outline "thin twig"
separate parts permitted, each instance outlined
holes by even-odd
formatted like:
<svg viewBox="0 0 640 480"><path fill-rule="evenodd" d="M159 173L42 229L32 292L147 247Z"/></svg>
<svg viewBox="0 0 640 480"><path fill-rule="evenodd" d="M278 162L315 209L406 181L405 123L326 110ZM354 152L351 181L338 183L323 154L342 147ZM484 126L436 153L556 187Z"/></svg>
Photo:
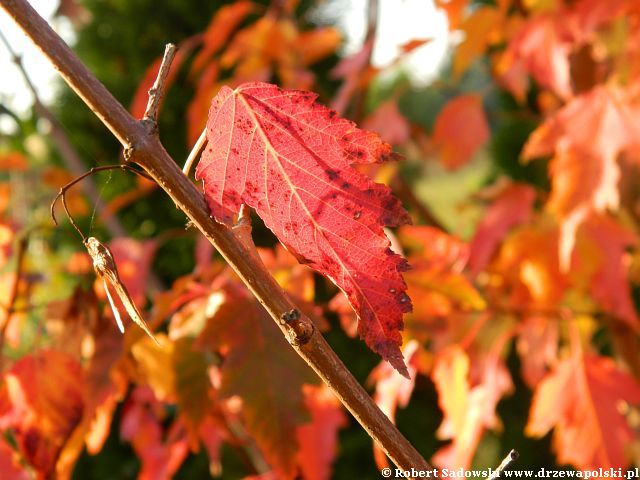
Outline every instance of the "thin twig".
<svg viewBox="0 0 640 480"><path fill-rule="evenodd" d="M516 461L519 457L519 453L513 448L506 457L502 461L496 470L495 469L488 480L495 480L501 477L503 472L510 467L512 463Z"/></svg>
<svg viewBox="0 0 640 480"><path fill-rule="evenodd" d="M208 207L203 196L182 172L166 151L156 135L152 135L146 125L135 120L104 86L88 70L64 42L25 0L0 0L0 4L22 28L35 44L39 46L71 87L85 102L125 148L126 160L142 166L167 193L175 204L217 249L263 306L287 338L296 352L322 379L394 463L404 471L428 470L432 468L376 405L316 329L308 339L296 338L290 322L286 321L294 310L300 312L262 263L258 263L238 239L232 230L211 219ZM295 324L314 325L308 317L299 313Z"/></svg>
<svg viewBox="0 0 640 480"><path fill-rule="evenodd" d="M206 127L205 127L194 145L194 146L189 154L187 159L182 170L185 176L188 176L193 164L205 145L207 140L206 135Z"/></svg>
<svg viewBox="0 0 640 480"><path fill-rule="evenodd" d="M149 177L145 172L138 170L127 164L119 164L115 165L111 165L94 167L88 171L78 176L60 188L58 193L50 205L50 214L55 225L59 225L55 213L55 206L58 200L61 199L66 214L71 224L76 230L84 241L86 237L75 222L68 208L66 201L66 193L68 189L84 179L98 172L108 170L119 169L131 171L149 179Z"/></svg>
<svg viewBox="0 0 640 480"><path fill-rule="evenodd" d="M169 74L171 65L177 51L177 47L173 44L170 43L166 45L163 57L157 76L153 85L149 92L149 97L145 112L143 117L143 121L147 122L157 129L158 113L162 99L165 93L165 82Z"/></svg>

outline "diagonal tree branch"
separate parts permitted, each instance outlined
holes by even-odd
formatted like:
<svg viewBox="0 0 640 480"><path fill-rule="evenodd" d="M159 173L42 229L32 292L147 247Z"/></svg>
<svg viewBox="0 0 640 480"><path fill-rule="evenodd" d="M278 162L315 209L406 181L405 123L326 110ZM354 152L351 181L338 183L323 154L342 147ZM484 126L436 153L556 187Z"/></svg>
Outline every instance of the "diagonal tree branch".
<svg viewBox="0 0 640 480"><path fill-rule="evenodd" d="M209 240L232 267L272 317L296 351L331 389L394 463L403 470L426 470L431 468L418 452L377 407L368 394L350 373L322 336L292 302L262 264L258 262L233 231L212 220L202 195L181 171L154 134L142 123L136 121L98 80L86 68L70 49L25 0L0 0L0 4L44 53L71 87L107 127L125 148L125 158L142 166L168 194L176 205Z"/></svg>

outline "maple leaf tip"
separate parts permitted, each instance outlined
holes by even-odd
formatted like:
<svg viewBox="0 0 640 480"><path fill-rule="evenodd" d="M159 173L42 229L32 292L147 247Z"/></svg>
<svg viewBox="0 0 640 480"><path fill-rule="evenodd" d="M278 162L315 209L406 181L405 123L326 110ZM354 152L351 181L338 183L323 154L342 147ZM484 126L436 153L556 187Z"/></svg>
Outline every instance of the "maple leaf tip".
<svg viewBox="0 0 640 480"><path fill-rule="evenodd" d="M411 377L403 358L388 359L389 362L396 371L406 379L411 380Z"/></svg>

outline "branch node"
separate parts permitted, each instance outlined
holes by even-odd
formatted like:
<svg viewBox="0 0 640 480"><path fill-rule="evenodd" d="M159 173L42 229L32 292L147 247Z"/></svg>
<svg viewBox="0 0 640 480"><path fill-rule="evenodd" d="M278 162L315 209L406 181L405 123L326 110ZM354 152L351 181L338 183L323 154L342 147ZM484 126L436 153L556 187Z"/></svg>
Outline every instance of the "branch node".
<svg viewBox="0 0 640 480"><path fill-rule="evenodd" d="M315 330L313 323L306 317L302 316L299 310L295 309L292 309L280 315L280 324L289 327L289 332L288 339L291 344L295 346L300 346L309 342Z"/></svg>
<svg viewBox="0 0 640 480"><path fill-rule="evenodd" d="M158 117L158 113L162 99L165 93L165 86L170 70L171 64L176 54L177 48L174 44L170 43L166 45L165 50L159 70L153 85L148 91L149 95L148 102L141 122L151 134L157 134L158 129L157 125Z"/></svg>

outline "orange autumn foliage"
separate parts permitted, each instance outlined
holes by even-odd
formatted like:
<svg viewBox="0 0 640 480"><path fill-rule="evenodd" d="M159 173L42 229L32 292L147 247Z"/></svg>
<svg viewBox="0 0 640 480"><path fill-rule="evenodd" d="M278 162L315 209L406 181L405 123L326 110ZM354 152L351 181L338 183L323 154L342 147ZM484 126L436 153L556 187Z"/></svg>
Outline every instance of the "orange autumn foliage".
<svg viewBox="0 0 640 480"><path fill-rule="evenodd" d="M328 72L316 66L340 52L342 37L334 27L307 25L297 15L298 1L274 1L268 6L244 0L218 7L205 29L182 42L166 85L169 95L184 81L195 90L184 111L188 147L201 135L215 95L238 96L244 82L274 82L283 88L317 90L343 116L375 132L407 158L392 170L374 164L375 179L392 187L416 223L393 231L380 227L403 218L388 200L382 207L371 201L370 192L388 187L342 182L335 200L320 192L332 183L319 172L301 184L279 178L281 188L315 195L305 212L311 225L303 242L258 249L258 256L289 296L323 333L338 337L358 334L358 317L342 290L361 271L335 270L329 283L303 264L316 253L319 263L329 263L318 232L337 238L341 260L362 269L373 248L361 224L364 208L350 213L345 208L357 201L372 210L384 255L406 259L412 268L402 275L414 309L393 326L395 361L404 358L410 379L401 376L385 360L363 375L377 404L394 421L428 391L436 401L419 407L442 421L430 431L420 431L434 447L422 452L436 467L470 469L494 441L507 452L516 436L550 437L556 462L576 469L625 468L639 461L640 349L637 294L640 283L640 188L640 7L636 0L501 0L479 4L468 0L438 0L459 40L450 53L451 73L428 88L440 99L436 109L399 79L388 88L371 63L374 37ZM100 282L95 282L89 258L65 244L58 255L15 214L15 186L26 179L52 194L72 177L58 166L33 170L30 154L12 148L0 152L0 302L4 348L0 394L0 473L10 479L70 477L80 454L99 455L115 432L139 459L138 479L172 479L201 448L212 475L225 474L227 449L237 450L251 459L246 474L261 478L332 479L349 419L340 403L290 349L269 317L208 243L179 228L146 240L115 238L110 243L123 281L160 341L158 346L132 327L120 337ZM244 137L229 123L228 144L215 140L207 157L215 188L235 182L242 176L220 168L222 152L246 160L251 148L286 172L310 171L320 152L360 131L345 122L334 136L336 112L316 107L308 113L297 104L311 101L309 94L259 84L263 94L245 116L254 122ZM450 202L449 190L433 201L422 181L454 178L474 157L489 170L470 188L464 179L450 189L472 191L446 212L474 212L466 230L446 229L438 204ZM165 281L163 292L152 291L150 277L168 242L184 236L195 244L191 272ZM146 203L155 185L139 179L134 188L113 197L97 218L123 213L124 208ZM498 406L523 383L534 393L530 403L521 404L523 431L514 432ZM139 82L130 111L141 117L160 59L155 60ZM372 262L365 273L385 287L364 297L370 305L384 292L404 290L384 283L385 262ZM76 217L92 215L86 199L78 188L66 198ZM292 208L282 193L267 203L263 194L251 199L264 210ZM23 233L36 238L20 269L16 260L17 242ZM370 456L356 461L386 467L389 460L375 446ZM244 200L220 194L224 204L249 203L248 184L237 187ZM428 42L422 38L406 42L398 59ZM356 150L333 156L351 168ZM391 155L390 147L369 132L363 136ZM276 242L255 222L261 245ZM268 124L275 130L256 138L257 127ZM527 132L509 130L510 122L527 125ZM235 229L235 209L224 218ZM273 105L274 91L288 99ZM313 136L321 139L308 144L298 139ZM45 295L65 291L66 299ZM346 234L326 226L344 226Z"/></svg>

